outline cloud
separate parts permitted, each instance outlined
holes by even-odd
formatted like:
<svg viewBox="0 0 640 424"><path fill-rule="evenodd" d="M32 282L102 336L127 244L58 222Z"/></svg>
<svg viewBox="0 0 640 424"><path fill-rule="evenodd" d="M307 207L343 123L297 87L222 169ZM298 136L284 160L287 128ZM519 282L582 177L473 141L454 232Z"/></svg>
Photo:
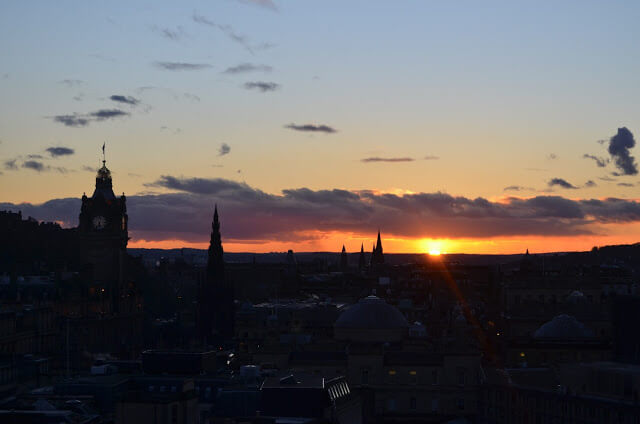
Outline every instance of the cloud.
<svg viewBox="0 0 640 424"><path fill-rule="evenodd" d="M212 204L217 202L221 216L223 236L227 240L304 240L317 237L318 233L345 232L356 234L369 234L379 228L388 236L412 238L479 238L509 236L572 236L604 233L606 223L640 223L640 202L616 198L575 200L557 196L538 196L530 198L508 197L499 201L451 195L443 192L397 194L337 189L317 190L306 188L285 189L276 194L268 193L243 183L224 179L189 178L166 175L146 185L168 192L129 195L127 204L131 234L134 239L157 240L180 240L205 243L209 237ZM38 219L62 221L71 227L77 225L77 215L80 208L80 198L52 200L39 205L0 203L0 210L19 210Z"/></svg>
<svg viewBox="0 0 640 424"><path fill-rule="evenodd" d="M592 180L588 180L585 184L584 186L588 188L595 187L598 185Z"/></svg>
<svg viewBox="0 0 640 424"><path fill-rule="evenodd" d="M83 127L89 124L90 120L86 118L81 115L75 114L70 115L58 115L51 118L56 122L58 122L70 127Z"/></svg>
<svg viewBox="0 0 640 424"><path fill-rule="evenodd" d="M178 41L184 38L186 34L183 28L179 25L176 30L165 27L159 27L154 25L152 28L153 31L159 34L163 37L173 41Z"/></svg>
<svg viewBox="0 0 640 424"><path fill-rule="evenodd" d="M279 89L280 85L276 83L272 82L268 82L256 81L254 82L247 82L244 84L244 88L249 90L256 89L260 90L262 92L274 91L278 89Z"/></svg>
<svg viewBox="0 0 640 424"><path fill-rule="evenodd" d="M423 158L425 160L438 160L440 159L439 156L432 155L428 155Z"/></svg>
<svg viewBox="0 0 640 424"><path fill-rule="evenodd" d="M164 70L175 71L193 71L207 69L212 67L210 64L202 63L174 62L157 61L152 64L157 67Z"/></svg>
<svg viewBox="0 0 640 424"><path fill-rule="evenodd" d="M621 171L621 175L635 175L639 172L633 156L631 156L629 150L635 146L635 140L633 134L625 127L618 128L617 134L610 138L609 143L608 150L617 168Z"/></svg>
<svg viewBox="0 0 640 424"><path fill-rule="evenodd" d="M140 100L135 98L131 96L117 95L112 95L111 97L110 95L110 100L121 103L128 104L128 105L135 106L139 104Z"/></svg>
<svg viewBox="0 0 640 424"><path fill-rule="evenodd" d="M291 123L283 127L297 131L308 132L318 132L331 133L335 133L338 131L330 126L324 125L306 124L302 125L298 125Z"/></svg>
<svg viewBox="0 0 640 424"><path fill-rule="evenodd" d="M558 186L562 188L569 189L576 189L578 188L565 180L561 178L553 178L548 182L548 186L551 187Z"/></svg>
<svg viewBox="0 0 640 424"><path fill-rule="evenodd" d="M194 13L192 17L193 21L199 24L208 26L219 30L227 36L232 41L239 44L253 55L255 50L264 50L273 46L271 43L263 43L255 45L251 45L248 38L244 35L237 33L232 26L217 23L202 15Z"/></svg>
<svg viewBox="0 0 640 424"><path fill-rule="evenodd" d="M190 93L183 93L183 97L194 102L200 102L201 100L202 99L198 96L194 94Z"/></svg>
<svg viewBox="0 0 640 424"><path fill-rule="evenodd" d="M553 160L557 159L557 155L554 153L550 153L547 157L548 158L546 159Z"/></svg>
<svg viewBox="0 0 640 424"><path fill-rule="evenodd" d="M51 118L55 122L61 123L70 127L83 127L88 125L92 122L99 121L103 121L128 116L130 115L130 113L117 109L100 109L100 110L84 114L80 114L76 113L64 115L58 115Z"/></svg>
<svg viewBox="0 0 640 424"><path fill-rule="evenodd" d="M605 177L599 177L597 178L603 181L612 182L618 181L617 180L608 176L603 176Z"/></svg>
<svg viewBox="0 0 640 424"><path fill-rule="evenodd" d="M385 162L393 163L404 162L411 162L415 161L415 159L408 157L394 157L390 158L376 157L367 157L369 158L364 158L360 160L360 161L364 163Z"/></svg>
<svg viewBox="0 0 640 424"><path fill-rule="evenodd" d="M25 161L22 165L23 168L30 169L34 170L38 172L42 172L45 168L44 164L42 162L34 160L27 160L29 161Z"/></svg>
<svg viewBox="0 0 640 424"><path fill-rule="evenodd" d="M9 170L17 170L18 168L17 163L16 165L17 159L8 159L10 160L5 160L3 166L4 164L4 169Z"/></svg>
<svg viewBox="0 0 640 424"><path fill-rule="evenodd" d="M632 183L618 182L620 183L617 183L618 186L625 187L634 187L636 186Z"/></svg>
<svg viewBox="0 0 640 424"><path fill-rule="evenodd" d="M591 159L595 161L597 166L600 167L605 167L608 162L608 159L600 157L593 155L588 154L584 154L582 158L586 158Z"/></svg>
<svg viewBox="0 0 640 424"><path fill-rule="evenodd" d="M236 0L242 3L255 5L275 11L277 11L277 7L273 1L271 0Z"/></svg>
<svg viewBox="0 0 640 424"><path fill-rule="evenodd" d="M267 73L272 71L272 67L267 65L247 63L241 63L241 64L234 66L228 68L221 73L226 74L233 74L231 75L240 74L254 72L263 72Z"/></svg>
<svg viewBox="0 0 640 424"><path fill-rule="evenodd" d="M85 165L81 167L81 170L88 172L97 172L97 168L91 166Z"/></svg>
<svg viewBox="0 0 640 424"><path fill-rule="evenodd" d="M512 185L504 188L503 191L534 191L535 189L531 187L527 187L516 185Z"/></svg>
<svg viewBox="0 0 640 424"><path fill-rule="evenodd" d="M43 159L43 156L39 154L30 154L26 156L28 157L26 158L31 159Z"/></svg>
<svg viewBox="0 0 640 424"><path fill-rule="evenodd" d="M231 150L231 147L226 143L222 143L219 148L218 153L219 151L218 156L223 156L229 154Z"/></svg>
<svg viewBox="0 0 640 424"><path fill-rule="evenodd" d="M97 111L89 113L89 115L99 121L116 118L130 115L130 113L117 109L102 109Z"/></svg>
<svg viewBox="0 0 640 424"><path fill-rule="evenodd" d="M81 85L84 84L84 81L76 79L65 79L60 81L59 82L59 83L71 88L73 88Z"/></svg>
<svg viewBox="0 0 640 424"><path fill-rule="evenodd" d="M45 150L52 156L55 157L72 155L75 153L74 149L66 147L58 146L60 147L50 147Z"/></svg>

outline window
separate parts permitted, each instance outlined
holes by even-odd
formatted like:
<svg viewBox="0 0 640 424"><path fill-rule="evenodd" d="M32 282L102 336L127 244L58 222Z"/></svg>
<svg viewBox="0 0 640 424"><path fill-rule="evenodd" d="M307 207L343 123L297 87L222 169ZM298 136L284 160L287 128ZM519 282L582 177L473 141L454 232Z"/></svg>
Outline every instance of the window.
<svg viewBox="0 0 640 424"><path fill-rule="evenodd" d="M459 398L458 400L457 398L457 406L459 410L464 410L465 406L465 403L463 398Z"/></svg>
<svg viewBox="0 0 640 424"><path fill-rule="evenodd" d="M438 400L437 398L433 398L431 402L431 408L432 412L437 412L438 410Z"/></svg>
<svg viewBox="0 0 640 424"><path fill-rule="evenodd" d="M410 408L411 410L415 410L417 407L417 401L415 397L411 397L413 398L410 398Z"/></svg>

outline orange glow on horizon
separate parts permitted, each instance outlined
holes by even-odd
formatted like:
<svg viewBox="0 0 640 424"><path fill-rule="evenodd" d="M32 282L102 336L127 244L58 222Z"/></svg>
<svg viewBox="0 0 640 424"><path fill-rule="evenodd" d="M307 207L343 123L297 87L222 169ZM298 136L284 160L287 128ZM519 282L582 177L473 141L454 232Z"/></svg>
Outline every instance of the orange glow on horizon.
<svg viewBox="0 0 640 424"><path fill-rule="evenodd" d="M617 225L608 225L608 235L554 236L546 236L499 237L482 239L463 238L457 239L402 238L381 233L384 253L411 253L436 255L465 253L470 254L513 254L522 253L528 249L533 253L573 251L588 251L594 246L621 244L633 244L639 242L640 224L621 224ZM278 252L285 252L291 248L295 252L340 252L343 243L349 253L360 252L360 246L364 245L365 252L370 253L375 241L375 233L365 235L349 233L324 233L317 231L300 234L288 240L247 240L225 239L223 226L222 230L224 250L228 252L253 252L257 253ZM129 244L129 248L149 248L166 249L184 248L208 249L208 241L193 242L176 239L155 241L135 239L135 231Z"/></svg>

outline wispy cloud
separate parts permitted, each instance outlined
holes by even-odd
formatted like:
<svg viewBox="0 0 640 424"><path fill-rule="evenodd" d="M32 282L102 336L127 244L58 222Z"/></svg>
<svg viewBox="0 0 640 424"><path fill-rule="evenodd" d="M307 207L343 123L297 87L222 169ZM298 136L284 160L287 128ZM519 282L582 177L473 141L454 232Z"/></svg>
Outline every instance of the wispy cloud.
<svg viewBox="0 0 640 424"><path fill-rule="evenodd" d="M74 149L66 147L58 146L60 147L50 147L45 150L53 157L67 156L72 155L75 153Z"/></svg>
<svg viewBox="0 0 640 424"><path fill-rule="evenodd" d="M335 133L338 131L331 126L325 125L307 124L299 125L292 123L283 127L297 131L306 132L316 132L331 133Z"/></svg>
<svg viewBox="0 0 640 424"><path fill-rule="evenodd" d="M219 148L218 151L218 156L223 156L229 154L231 150L231 147L226 143L222 143Z"/></svg>
<svg viewBox="0 0 640 424"><path fill-rule="evenodd" d="M585 154L584 153L583 158L591 159L595 161L597 166L600 167L604 167L608 164L608 159L589 154Z"/></svg>
<svg viewBox="0 0 640 424"><path fill-rule="evenodd" d="M28 160L24 162L23 161L22 167L28 169L35 170L33 171L41 172L45 170L45 166L42 162L34 160Z"/></svg>
<svg viewBox="0 0 640 424"><path fill-rule="evenodd" d="M198 13L194 13L192 17L193 21L199 24L208 26L217 29L227 36L232 41L240 45L252 54L257 50L264 50L273 46L271 43L264 43L252 45L250 42L248 37L235 31L235 29L230 25L217 23Z"/></svg>
<svg viewBox="0 0 640 424"><path fill-rule="evenodd" d="M68 87L72 88L77 87L85 83L84 82L84 81L77 79L66 79L59 81L59 83Z"/></svg>
<svg viewBox="0 0 640 424"><path fill-rule="evenodd" d="M183 28L179 25L176 29L172 29L167 27L161 27L154 25L152 27L152 31L158 34L167 39L174 41L178 41L182 39L187 35Z"/></svg>
<svg viewBox="0 0 640 424"><path fill-rule="evenodd" d="M236 0L241 3L254 5L258 6L275 11L279 10L278 9L276 5L273 1L274 0Z"/></svg>
<svg viewBox="0 0 640 424"><path fill-rule="evenodd" d="M157 68L165 70L174 71L193 71L207 69L212 67L212 65L204 63L175 62L157 61L153 63Z"/></svg>
<svg viewBox="0 0 640 424"><path fill-rule="evenodd" d="M557 186L562 188L569 189L576 189L578 188L564 179L560 178L553 178L548 182L548 186L551 187Z"/></svg>
<svg viewBox="0 0 640 424"><path fill-rule="evenodd" d="M247 82L243 85L245 89L252 90L256 89L262 92L276 91L280 86L279 84L272 82L254 81L256 82Z"/></svg>
<svg viewBox="0 0 640 424"><path fill-rule="evenodd" d="M9 159L4 161L3 165L5 170L17 170L18 168L17 163L16 165L17 159Z"/></svg>
<svg viewBox="0 0 640 424"><path fill-rule="evenodd" d="M428 155L423 158L425 160L439 160L440 158L439 156L433 155Z"/></svg>
<svg viewBox="0 0 640 424"><path fill-rule="evenodd" d="M385 162L392 163L407 162L411 162L415 161L415 159L408 157L393 157L389 158L379 157L367 157L369 158L364 158L360 160L361 162L366 163Z"/></svg>
<svg viewBox="0 0 640 424"><path fill-rule="evenodd" d="M254 72L263 72L267 73L272 71L272 67L267 65L259 64L245 63L241 63L241 64L234 66L229 67L222 72L224 74L240 74Z"/></svg>
<svg viewBox="0 0 640 424"><path fill-rule="evenodd" d="M64 115L58 115L50 117L55 122L61 123L66 126L71 127L84 127L95 121L102 121L129 116L130 113L117 109L100 109L100 110L84 114L80 114L76 113Z"/></svg>
<svg viewBox="0 0 640 424"><path fill-rule="evenodd" d="M553 160L557 159L557 155L554 153L549 153L551 154L547 155L547 159L552 160Z"/></svg>
<svg viewBox="0 0 640 424"><path fill-rule="evenodd" d="M516 185L512 185L504 188L503 191L518 191L516 192L523 191L535 191L535 188L522 186Z"/></svg>
<svg viewBox="0 0 640 424"><path fill-rule="evenodd" d="M133 106L139 105L140 101L140 100L135 98L131 96L117 95L112 95L109 99L115 102L126 104Z"/></svg>

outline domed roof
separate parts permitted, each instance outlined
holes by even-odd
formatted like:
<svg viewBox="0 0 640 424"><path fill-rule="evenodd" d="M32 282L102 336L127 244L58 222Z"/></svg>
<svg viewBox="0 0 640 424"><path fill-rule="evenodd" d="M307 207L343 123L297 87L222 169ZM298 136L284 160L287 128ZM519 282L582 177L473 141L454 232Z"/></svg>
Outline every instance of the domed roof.
<svg viewBox="0 0 640 424"><path fill-rule="evenodd" d="M564 314L555 317L550 321L542 325L534 334L534 339L562 339L566 340L587 339L595 337L592 331L586 327L574 317Z"/></svg>
<svg viewBox="0 0 640 424"><path fill-rule="evenodd" d="M402 313L398 309L391 305L387 304L384 300L374 296L369 296L362 299L357 303L353 305L341 314L335 324L335 328L366 329L407 329L409 325Z"/></svg>

